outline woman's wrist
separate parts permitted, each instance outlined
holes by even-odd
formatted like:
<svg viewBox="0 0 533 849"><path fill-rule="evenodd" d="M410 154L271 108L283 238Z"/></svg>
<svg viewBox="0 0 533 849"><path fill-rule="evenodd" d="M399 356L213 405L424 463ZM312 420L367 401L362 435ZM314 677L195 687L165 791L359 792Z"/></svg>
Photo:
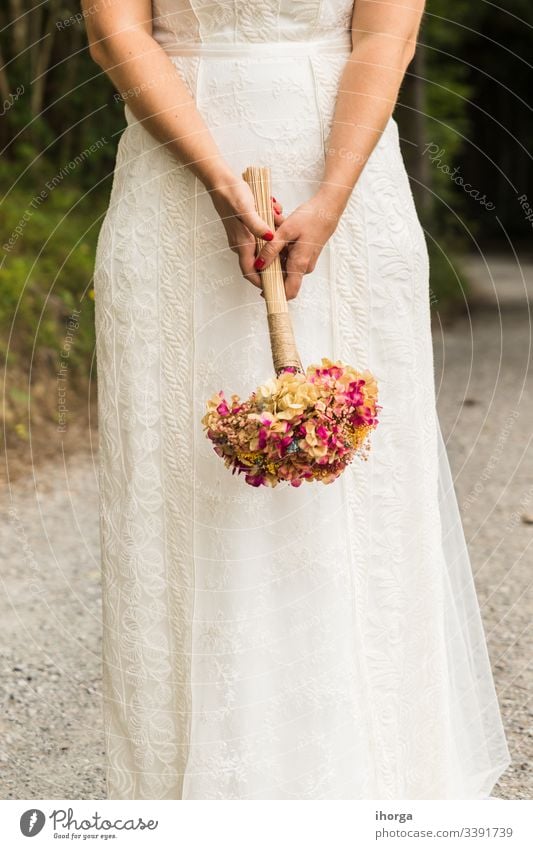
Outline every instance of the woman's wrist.
<svg viewBox="0 0 533 849"><path fill-rule="evenodd" d="M315 194L316 201L333 217L340 218L345 208L354 187L335 183L323 180Z"/></svg>
<svg viewBox="0 0 533 849"><path fill-rule="evenodd" d="M220 157L215 157L198 164L192 168L209 193L227 191L240 180L225 161Z"/></svg>
<svg viewBox="0 0 533 849"><path fill-rule="evenodd" d="M329 183L323 183L318 188L313 198L313 202L315 213L321 221L327 225L329 230L333 233L345 208L346 204L352 191L342 191L342 186L340 188Z"/></svg>

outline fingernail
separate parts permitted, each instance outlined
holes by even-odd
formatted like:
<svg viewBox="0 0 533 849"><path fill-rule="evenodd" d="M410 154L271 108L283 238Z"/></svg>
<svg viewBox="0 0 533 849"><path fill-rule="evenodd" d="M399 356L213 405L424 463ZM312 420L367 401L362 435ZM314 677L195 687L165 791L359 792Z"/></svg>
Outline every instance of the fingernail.
<svg viewBox="0 0 533 849"><path fill-rule="evenodd" d="M274 237L274 235L272 231L268 230L263 234L262 238L267 241L271 241Z"/></svg>
<svg viewBox="0 0 533 849"><path fill-rule="evenodd" d="M264 267L265 263L264 259L260 257L257 257L254 263L254 269L256 270L260 270Z"/></svg>
<svg viewBox="0 0 533 849"><path fill-rule="evenodd" d="M281 214L282 210L281 206L279 203L275 203L277 204L274 204L274 209L277 214Z"/></svg>
<svg viewBox="0 0 533 849"><path fill-rule="evenodd" d="M277 201L275 197L273 196L271 196L271 200L272 198L273 203L277 203Z"/></svg>

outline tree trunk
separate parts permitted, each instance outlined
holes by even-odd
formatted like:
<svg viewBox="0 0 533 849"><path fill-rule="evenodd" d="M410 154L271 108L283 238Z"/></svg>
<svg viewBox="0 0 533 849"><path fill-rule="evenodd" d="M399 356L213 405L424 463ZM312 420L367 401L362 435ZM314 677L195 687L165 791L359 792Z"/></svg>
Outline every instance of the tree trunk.
<svg viewBox="0 0 533 849"><path fill-rule="evenodd" d="M32 55L31 65L32 69L32 88L30 106L32 116L37 117L41 112L44 100L46 76L50 62L56 30L56 14L59 8L59 0L49 0L47 14L32 12L32 45L31 49Z"/></svg>

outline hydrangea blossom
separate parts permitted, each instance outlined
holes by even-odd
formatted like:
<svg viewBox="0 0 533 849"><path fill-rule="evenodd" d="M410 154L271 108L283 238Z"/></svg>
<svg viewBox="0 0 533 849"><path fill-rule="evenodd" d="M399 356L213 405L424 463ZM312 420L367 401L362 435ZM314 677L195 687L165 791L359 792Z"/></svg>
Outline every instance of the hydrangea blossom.
<svg viewBox="0 0 533 849"><path fill-rule="evenodd" d="M360 372L340 362L323 358L320 365L310 365L304 374L292 368L285 369L276 377L263 384L244 402L235 394L229 401L221 390L209 401L202 423L215 451L235 474L243 474L247 484L257 487L264 485L273 487L283 481L297 487L304 481L317 480L327 484L333 482L357 454L366 460L370 446L368 437L378 423L377 383L369 370Z"/></svg>

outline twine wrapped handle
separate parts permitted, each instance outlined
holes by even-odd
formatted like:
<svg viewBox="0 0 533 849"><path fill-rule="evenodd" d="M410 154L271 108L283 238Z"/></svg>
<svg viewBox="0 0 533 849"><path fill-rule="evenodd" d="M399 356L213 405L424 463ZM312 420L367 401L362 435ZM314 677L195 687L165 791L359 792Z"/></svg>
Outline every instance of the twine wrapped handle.
<svg viewBox="0 0 533 849"><path fill-rule="evenodd" d="M266 306L273 362L276 375L288 367L303 371L302 365L296 346L292 324L288 308L280 259L278 254L270 265L260 272ZM266 167L249 166L242 174L243 179L251 188L258 214L268 223L272 231L274 231L274 217L271 204L271 188L270 169ZM266 242L260 237L256 237L257 253Z"/></svg>

